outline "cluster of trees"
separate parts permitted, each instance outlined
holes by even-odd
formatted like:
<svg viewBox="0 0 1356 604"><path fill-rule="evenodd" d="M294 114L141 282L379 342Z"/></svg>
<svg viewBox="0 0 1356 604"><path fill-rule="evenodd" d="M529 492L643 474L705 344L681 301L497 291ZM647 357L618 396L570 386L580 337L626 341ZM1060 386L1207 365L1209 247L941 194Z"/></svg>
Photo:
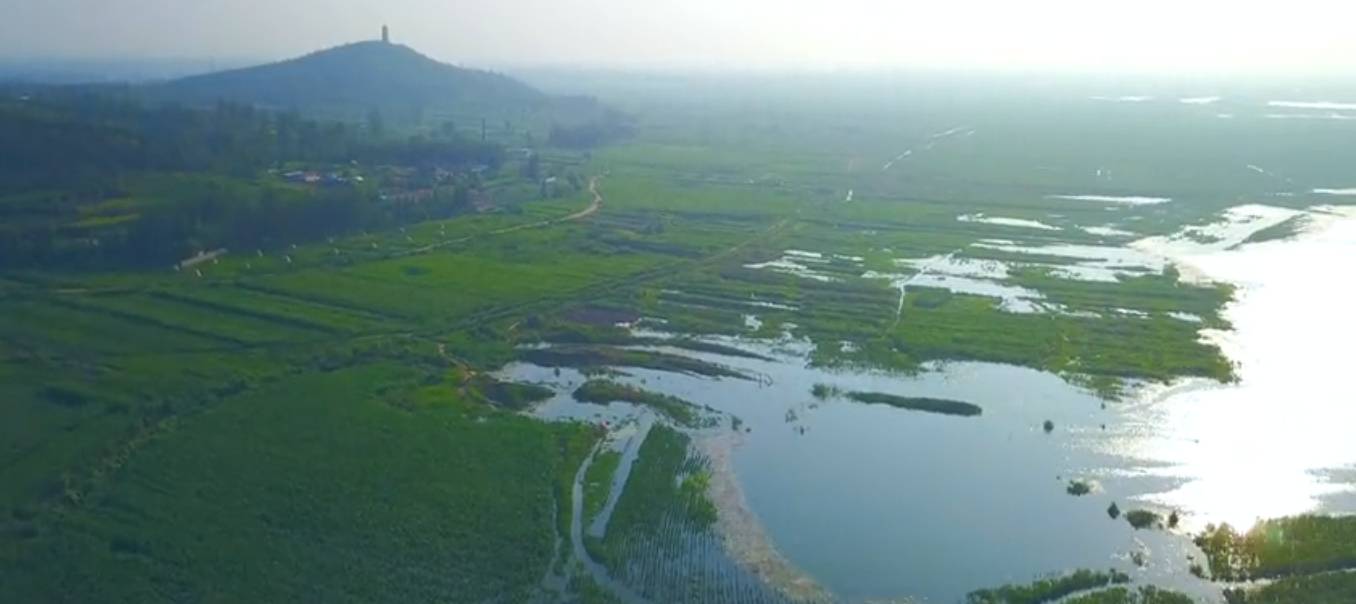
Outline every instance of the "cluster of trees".
<svg viewBox="0 0 1356 604"><path fill-rule="evenodd" d="M364 166L399 165L431 172L436 167L477 165L496 170L504 158L501 146L447 135L396 140L377 137L357 126L308 120L294 113L273 113L242 104L222 103L201 110L177 106L144 106L112 94L64 91L39 98L14 98L0 101L0 237L0 267L157 265L173 262L199 250L220 247L239 249L266 248L361 229L377 229L408 221L447 216L468 205L475 179L461 178L415 204L384 200L372 179L311 187L288 186L272 178L261 178L267 169L284 165L328 166L327 170L347 170L354 161ZM109 200L127 200L129 206L112 213L98 209Z"/></svg>
<svg viewBox="0 0 1356 604"><path fill-rule="evenodd" d="M295 112L270 112L243 104L220 102L206 110L173 105L145 106L116 95L93 92L57 92L40 99L13 99L0 102L0 176L0 192L47 186L66 187L95 180L97 185L130 171L209 171L247 177L266 167L289 161L338 163L353 160L375 163L480 163L497 167L504 155L498 145L456 138L454 132L441 139L390 140L342 122L320 122L303 118Z"/></svg>
<svg viewBox="0 0 1356 604"><path fill-rule="evenodd" d="M125 229L110 229L99 233L101 244L89 250L63 248L67 253L49 258L50 263L61 265L92 263L117 266L163 264L187 257L197 251L222 247L241 250L278 247L287 242L307 241L377 222L371 191L355 187L328 187L311 191L289 190L280 186L243 184L237 181L209 178L175 178L173 202L159 204Z"/></svg>
<svg viewBox="0 0 1356 604"><path fill-rule="evenodd" d="M374 185L354 184L303 189L276 183L255 183L213 175L179 174L154 177L158 200L141 207L137 219L97 228L74 227L52 220L0 224L0 268L33 267L106 268L168 265L201 251L222 247L238 250L271 249L359 230L379 230L418 221L450 217L468 207L475 182L463 181L440 186L418 203L382 200Z"/></svg>
<svg viewBox="0 0 1356 604"><path fill-rule="evenodd" d="M245 176L282 160L327 161L343 158L359 141L356 130L341 123L322 124L288 113L272 114L244 105L221 103L206 111L178 106L145 107L115 95L92 93L54 93L46 98L0 101L0 151L7 159L0 167L0 192L45 187L102 188L126 173L145 171L210 171Z"/></svg>

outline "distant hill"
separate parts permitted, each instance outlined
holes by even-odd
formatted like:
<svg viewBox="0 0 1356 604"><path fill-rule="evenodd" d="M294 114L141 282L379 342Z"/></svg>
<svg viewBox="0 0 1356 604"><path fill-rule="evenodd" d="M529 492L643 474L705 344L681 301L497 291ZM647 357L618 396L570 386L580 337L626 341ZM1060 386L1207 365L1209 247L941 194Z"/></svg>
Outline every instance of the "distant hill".
<svg viewBox="0 0 1356 604"><path fill-rule="evenodd" d="M503 74L458 67L436 61L406 46L378 41L367 41L340 46L282 62L179 79L152 87L149 91L154 98L190 103L205 103L226 100L282 109L362 109L378 107L457 107L463 109L525 109L550 104L550 96Z"/></svg>

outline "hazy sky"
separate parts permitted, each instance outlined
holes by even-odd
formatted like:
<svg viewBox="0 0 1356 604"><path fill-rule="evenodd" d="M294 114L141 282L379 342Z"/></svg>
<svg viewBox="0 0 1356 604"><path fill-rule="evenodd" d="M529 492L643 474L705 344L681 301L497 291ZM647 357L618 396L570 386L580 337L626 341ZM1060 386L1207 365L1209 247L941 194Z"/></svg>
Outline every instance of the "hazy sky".
<svg viewBox="0 0 1356 604"><path fill-rule="evenodd" d="M384 0L0 0L0 58L65 57L282 58L353 40L376 37L381 23L389 23L395 38L441 60L465 64L496 66L567 64L602 66L738 67L747 68L942 66L1201 72L1356 70L1356 2L1349 0L893 0Z"/></svg>

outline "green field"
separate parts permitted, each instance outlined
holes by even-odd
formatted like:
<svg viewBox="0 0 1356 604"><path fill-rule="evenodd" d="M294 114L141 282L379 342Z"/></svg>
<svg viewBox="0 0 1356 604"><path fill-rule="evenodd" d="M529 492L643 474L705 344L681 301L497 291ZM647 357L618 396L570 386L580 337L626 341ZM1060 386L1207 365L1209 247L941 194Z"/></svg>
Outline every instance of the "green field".
<svg viewBox="0 0 1356 604"><path fill-rule="evenodd" d="M535 588L550 562L557 477L579 463L577 440L588 442L590 431L567 424L551 425L470 408L449 389L428 388L421 373L386 362L340 370L288 377L250 393L233 396L183 422L170 425L147 437L111 480L94 485L76 501L62 502L60 521L38 514L23 524L23 539L6 549L5 584L37 599L59 602L71 594L98 594L109 601L151 601L192 599L374 601L478 600L497 596L520 602ZM388 401L405 396L414 402L408 409L391 406ZM511 485L494 485L502 476L515 476Z"/></svg>
<svg viewBox="0 0 1356 604"><path fill-rule="evenodd" d="M1119 247L1128 241L1083 230L1112 224L1142 238L1208 222L1243 199L1301 208L1314 196L1275 197L1276 183L1243 168L1255 162L1306 187L1336 186L1354 158L1345 132L1253 120L1244 126L1167 109L1111 116L1105 107L1051 105L1048 97L991 106L986 95L953 99L801 90L785 99L704 101L621 94L615 102L637 113L634 137L590 150L546 149L555 170L596 180L603 206L590 215L587 190L542 200L512 162L480 188L493 207L447 217L400 205L391 211L408 220L243 248L187 269L142 265L19 266L0 273L0 581L7 601L224 601L525 601L560 594L542 586L563 577L569 597L606 602L613 594L580 569L568 547L572 480L601 435L582 424L540 421L522 412L549 395L540 387L495 382L485 376L514 359L593 374L637 369L736 380L755 377L681 352L763 358L698 336L739 336L773 343L804 340L814 366L910 373L933 361L988 361L1050 371L1115 403L1131 384L1194 376L1229 381L1235 368L1199 330L1228 327L1220 313L1235 293L1226 285L1184 283L1175 271L1130 270L1100 281L1061 276L1079 261L1049 246ZM682 431L657 425L644 444L604 537L587 543L606 570L654 600L778 601L779 595L724 555L707 492L710 470ZM1356 568L1355 538L1346 519L1275 520L1245 535L1213 533L1203 538L1215 579L1285 578L1247 593L1246 602L1347 601L1351 574L1318 574ZM264 171L231 175L140 175L118 195L88 207L43 208L65 193L4 193L0 203L28 221L51 209L64 242L127 226L181 194L302 204L303 193ZM1178 602L1175 595L1127 586L1115 575L1088 573L975 592L970 601L1047 601L1077 593L1075 602ZM892 282L926 275L921 260L938 257L1004 266L982 285L1033 292L1040 309L1018 312L999 296L930 283L897 288ZM708 426L699 404L590 377L578 399L648 404L682 427ZM583 512L589 520L601 510L618 459L602 452L588 470ZM927 411L980 415L970 403L853 392L850 398ZM1171 204L1122 206L1052 198L1069 194L1164 196ZM663 345L617 327L622 320L680 336ZM960 219L975 214L1047 223L1050 230ZM1259 239L1285 237L1296 227L1289 223L1256 234ZM1312 161L1296 159L1295 148L1328 150ZM885 167L906 148L914 155Z"/></svg>

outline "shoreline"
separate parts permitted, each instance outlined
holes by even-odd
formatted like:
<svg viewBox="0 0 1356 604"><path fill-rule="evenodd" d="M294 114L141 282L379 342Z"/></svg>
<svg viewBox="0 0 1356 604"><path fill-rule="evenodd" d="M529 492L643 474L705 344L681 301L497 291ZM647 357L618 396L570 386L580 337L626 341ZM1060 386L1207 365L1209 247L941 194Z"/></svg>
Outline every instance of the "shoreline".
<svg viewBox="0 0 1356 604"><path fill-rule="evenodd" d="M718 511L717 528L727 551L733 559L778 592L796 602L830 602L834 600L830 593L784 557L772 542L761 522L748 505L734 470L732 456L733 452L742 442L742 436L734 431L698 439L695 446L709 459L711 478L708 495Z"/></svg>

